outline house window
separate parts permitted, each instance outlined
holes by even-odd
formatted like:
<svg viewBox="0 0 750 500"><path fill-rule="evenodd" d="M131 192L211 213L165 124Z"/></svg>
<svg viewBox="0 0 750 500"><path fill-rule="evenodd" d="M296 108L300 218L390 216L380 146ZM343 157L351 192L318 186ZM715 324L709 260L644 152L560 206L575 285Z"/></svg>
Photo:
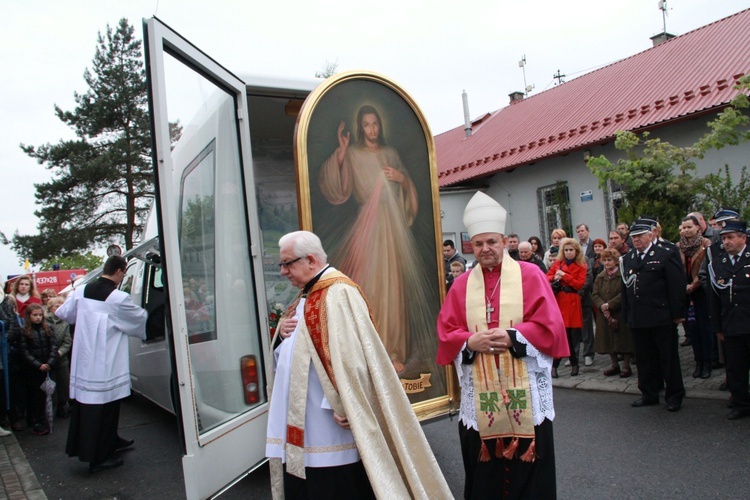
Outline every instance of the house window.
<svg viewBox="0 0 750 500"><path fill-rule="evenodd" d="M619 217L618 216L619 209L623 206L625 199L624 191L622 190L622 186L611 180L609 180L604 191L605 207L605 213L607 224L607 231L608 233L616 229Z"/></svg>
<svg viewBox="0 0 750 500"><path fill-rule="evenodd" d="M565 230L567 235L572 236L570 200L567 182L560 181L555 184L543 187L537 189L540 231L540 236L545 246L549 247L550 241L550 235L553 230L557 228L561 228Z"/></svg>

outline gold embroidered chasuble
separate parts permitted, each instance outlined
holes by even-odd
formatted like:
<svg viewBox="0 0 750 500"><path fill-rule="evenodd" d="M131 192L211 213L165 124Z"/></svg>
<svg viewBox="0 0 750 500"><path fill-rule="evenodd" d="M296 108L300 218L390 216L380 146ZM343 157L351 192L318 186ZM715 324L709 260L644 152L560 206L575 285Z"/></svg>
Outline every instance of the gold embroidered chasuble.
<svg viewBox="0 0 750 500"><path fill-rule="evenodd" d="M516 453L519 438L534 438L535 434L531 403L530 387L526 363L521 359L516 358L507 350L501 353L477 353L472 368L472 372L478 430L483 441L481 461L486 461L490 459L484 440L498 438L496 456L502 453L505 458L512 458ZM523 321L523 291L520 265L512 258L504 258L502 264L502 280L499 297L499 328L508 329ZM466 293L466 313L467 325L474 331L488 330L488 308L493 305L486 289L481 266L476 266L469 275ZM534 461L534 447L533 443L522 458L526 461ZM502 438L512 438L507 449Z"/></svg>
<svg viewBox="0 0 750 500"><path fill-rule="evenodd" d="M287 423L287 436L285 448L287 472L305 479L304 458L305 406L309 367L312 362L330 406L338 415L347 417L361 458L377 498L411 498L430 499L453 498L442 474L384 348L372 320L372 313L359 287L341 272L333 271L322 276L309 292L304 307L304 321L300 321L292 356ZM280 459L272 459L272 482L274 498L283 498L283 480Z"/></svg>

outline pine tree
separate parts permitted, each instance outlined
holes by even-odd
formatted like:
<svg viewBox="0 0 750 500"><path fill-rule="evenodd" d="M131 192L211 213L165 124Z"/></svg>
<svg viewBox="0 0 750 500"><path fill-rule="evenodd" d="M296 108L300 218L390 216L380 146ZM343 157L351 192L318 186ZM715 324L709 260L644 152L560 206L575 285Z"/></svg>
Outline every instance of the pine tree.
<svg viewBox="0 0 750 500"><path fill-rule="evenodd" d="M55 106L56 116L74 130L77 138L37 147L20 144L23 150L52 172L52 180L36 185L36 202L41 208L35 212L40 219L38 235L14 235L12 247L19 255L37 263L54 256L63 256L86 251L98 244L122 243L129 250L142 234L143 226L154 197L154 186L150 152L150 126L148 116L147 91L140 41L134 37L134 29L126 19L121 19L115 31L108 24L105 36L99 32L92 70L86 69L84 78L89 88L84 94L74 94L77 105L72 113Z"/></svg>

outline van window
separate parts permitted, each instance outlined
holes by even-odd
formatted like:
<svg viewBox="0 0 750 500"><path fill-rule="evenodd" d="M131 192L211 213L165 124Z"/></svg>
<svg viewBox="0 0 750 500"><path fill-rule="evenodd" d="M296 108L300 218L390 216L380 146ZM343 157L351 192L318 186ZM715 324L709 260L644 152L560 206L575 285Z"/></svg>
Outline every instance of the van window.
<svg viewBox="0 0 750 500"><path fill-rule="evenodd" d="M215 267L215 218L214 185L215 142L213 140L191 164L183 179L180 231L180 252L183 275L183 286L189 343L192 344L216 339L216 322L213 298Z"/></svg>
<svg viewBox="0 0 750 500"><path fill-rule="evenodd" d="M146 326L146 342L165 339L165 301L164 286L162 280L162 269L158 267L147 265L145 275L146 282L144 286L143 308L148 312L148 318Z"/></svg>

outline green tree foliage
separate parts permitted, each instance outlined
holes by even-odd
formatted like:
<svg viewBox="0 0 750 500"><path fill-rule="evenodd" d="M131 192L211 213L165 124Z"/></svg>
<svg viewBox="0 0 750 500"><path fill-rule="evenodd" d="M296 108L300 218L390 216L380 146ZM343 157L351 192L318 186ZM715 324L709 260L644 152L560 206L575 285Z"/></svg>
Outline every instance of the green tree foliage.
<svg viewBox="0 0 750 500"><path fill-rule="evenodd" d="M314 77L324 79L334 75L338 67L338 62L331 62L326 59L326 62L321 70L316 72Z"/></svg>
<svg viewBox="0 0 750 500"><path fill-rule="evenodd" d="M96 244L119 243L130 249L141 236L144 221L152 204L154 186L150 155L150 128L148 116L147 93L140 41L134 37L134 28L123 18L114 31L108 24L105 35L99 33L92 69L85 71L84 78L89 88L84 94L74 93L76 108L71 112L55 107L56 116L75 131L76 139L38 146L21 145L22 150L52 172L51 181L36 185L36 202L41 208L35 212L40 219L37 235L14 235L11 248L22 257L36 263L48 260L53 256L67 257L89 249Z"/></svg>
<svg viewBox="0 0 750 500"><path fill-rule="evenodd" d="M746 166L742 167L739 180L735 183L731 177L728 164L723 169L715 174L711 174L706 176L703 182L703 192L705 197L706 213L709 213L717 207L731 207L739 210L741 219L747 221L750 216L750 206L748 203L750 192L750 177Z"/></svg>
<svg viewBox="0 0 750 500"><path fill-rule="evenodd" d="M70 254L64 257L52 257L46 260L41 264L40 269L42 271L48 271L53 270L53 265L58 264L60 270L71 269L85 269L88 271L95 269L102 265L104 261L103 257L96 255L91 252L84 253L86 254L76 253Z"/></svg>
<svg viewBox="0 0 750 500"><path fill-rule="evenodd" d="M589 159L588 167L599 180L599 185L602 189L610 182L620 186L625 194L624 202L618 213L621 220L632 220L643 214L654 215L660 218L665 238L675 240L679 238L678 228L682 218L692 210L703 210L710 213L727 200L737 200L737 204L728 206L744 207L750 194L750 183L744 170L739 183L734 185L727 166L723 176L719 173L697 178L695 160L702 159L707 151L741 143L750 139L750 131L746 130L750 119L743 111L749 107L747 92L750 88L750 75L741 78L736 88L739 92L730 105L708 124L709 131L694 144L682 148L657 138L651 138L648 132L638 134L628 131L621 131L616 134L615 147L624 153L624 157L613 163L603 155ZM731 192L723 193L727 188L731 188Z"/></svg>

